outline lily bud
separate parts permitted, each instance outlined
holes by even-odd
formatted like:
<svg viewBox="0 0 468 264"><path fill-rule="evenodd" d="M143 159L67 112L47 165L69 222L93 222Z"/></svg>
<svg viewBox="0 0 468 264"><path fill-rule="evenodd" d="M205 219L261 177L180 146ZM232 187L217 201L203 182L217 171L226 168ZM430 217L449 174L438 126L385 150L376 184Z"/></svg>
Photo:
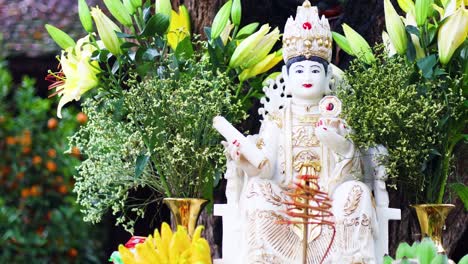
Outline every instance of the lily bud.
<svg viewBox="0 0 468 264"><path fill-rule="evenodd" d="M218 12L215 17L212 24L211 31L211 39L215 39L220 36L220 35L224 29L227 25L229 18L232 4L232 0L230 0L224 4Z"/></svg>
<svg viewBox="0 0 468 264"><path fill-rule="evenodd" d="M426 21L428 16L432 10L432 6L433 0L416 0L415 5L415 11L416 21L418 26L423 26Z"/></svg>
<svg viewBox="0 0 468 264"><path fill-rule="evenodd" d="M358 33L346 24L345 23L341 26L343 26L343 30L347 40L348 40L349 44L354 55L360 60L368 64L374 63L375 59L375 58L369 45L365 39Z"/></svg>
<svg viewBox="0 0 468 264"><path fill-rule="evenodd" d="M170 22L171 19L172 9L171 1L169 0L156 0L155 3L156 12L159 13L161 13L167 16Z"/></svg>
<svg viewBox="0 0 468 264"><path fill-rule="evenodd" d="M282 50L279 50L279 51L272 53L267 56L261 61L255 65L250 68L246 69L239 74L239 79L241 82L258 75L266 72L272 68L279 63L282 59Z"/></svg>
<svg viewBox="0 0 468 264"><path fill-rule="evenodd" d="M414 0L397 0L399 7L406 13L412 9L413 9L415 5L413 1Z"/></svg>
<svg viewBox="0 0 468 264"><path fill-rule="evenodd" d="M242 41L236 49L231 57L229 64L230 67L233 68L240 66L245 60L251 56L254 49L258 44L266 35L270 28L268 24L264 24L259 30Z"/></svg>
<svg viewBox="0 0 468 264"><path fill-rule="evenodd" d="M83 27L86 31L90 33L93 32L93 26L89 8L85 0L78 0L78 11L80 20Z"/></svg>
<svg viewBox="0 0 468 264"><path fill-rule="evenodd" d="M123 25L127 27L129 27L133 25L133 23L131 17L129 13L123 4L120 0L103 0L107 8L113 16L118 21Z"/></svg>
<svg viewBox="0 0 468 264"><path fill-rule="evenodd" d="M46 23L45 27L52 39L64 50L75 45L75 41L67 34L61 30L51 25L47 24Z"/></svg>
<svg viewBox="0 0 468 264"><path fill-rule="evenodd" d="M258 22L253 22L255 23L251 23L241 28L237 34L236 37L244 35L250 35L258 28L259 24Z"/></svg>
<svg viewBox="0 0 468 264"><path fill-rule="evenodd" d="M246 69L244 68L249 68L263 60L271 50L279 38L280 33L278 28L275 28L273 31L263 37L259 43L255 46L255 48L250 51L251 55L247 57L247 60L241 66L241 68Z"/></svg>
<svg viewBox="0 0 468 264"><path fill-rule="evenodd" d="M234 0L232 5L231 12L231 17L232 21L235 26L239 26L241 21L241 15L242 11L241 2L240 0Z"/></svg>
<svg viewBox="0 0 468 264"><path fill-rule="evenodd" d="M135 8L131 2L131 0L123 0L123 4L126 9L130 15L133 15L135 12Z"/></svg>
<svg viewBox="0 0 468 264"><path fill-rule="evenodd" d="M455 13L448 17L445 23L440 26L438 33L438 49L440 62L443 64L447 64L450 60L452 56L455 51L466 39L468 35L468 11L464 7L460 7Z"/></svg>
<svg viewBox="0 0 468 264"><path fill-rule="evenodd" d="M354 54L352 50L349 42L346 38L346 37L336 32L332 32L332 36L336 44L347 53L352 56L354 56Z"/></svg>
<svg viewBox="0 0 468 264"><path fill-rule="evenodd" d="M229 38L231 32L234 27L234 23L233 25L229 20L228 23L221 34L220 37L224 45L226 45Z"/></svg>
<svg viewBox="0 0 468 264"><path fill-rule="evenodd" d="M421 58L425 57L425 53L420 43L419 37L413 34L411 34L411 40L415 48L416 54L416 59L421 59ZM416 21L414 15L414 10L410 10L406 15L405 23L404 21L405 26L411 25L416 27Z"/></svg>
<svg viewBox="0 0 468 264"><path fill-rule="evenodd" d="M443 19L451 15L455 12L457 5L457 0L450 0L444 8L443 15L441 16L442 18Z"/></svg>
<svg viewBox="0 0 468 264"><path fill-rule="evenodd" d="M141 7L142 5L142 0L131 0L131 3L135 10L136 9L137 9Z"/></svg>
<svg viewBox="0 0 468 264"><path fill-rule="evenodd" d="M188 36L190 36L190 19L189 14L187 8L183 5L179 5L179 13L174 12L176 11L171 10L171 18L169 27L167 35L169 46L174 50L176 50L177 44Z"/></svg>
<svg viewBox="0 0 468 264"><path fill-rule="evenodd" d="M91 15L95 22L97 29L99 35L104 45L112 54L117 55L123 54L121 48L120 50L121 41L117 36L116 32L121 32L118 26L109 18L97 7L91 9Z"/></svg>
<svg viewBox="0 0 468 264"><path fill-rule="evenodd" d="M382 40L386 51L389 57L390 57L396 54L396 52L395 48L391 42L387 32L385 31L383 31L382 34Z"/></svg>
<svg viewBox="0 0 468 264"><path fill-rule="evenodd" d="M390 38L391 42L395 48L398 54L403 55L406 53L407 45L407 37L404 23L403 22L391 3L390 0L384 0L384 6L385 18L386 28Z"/></svg>

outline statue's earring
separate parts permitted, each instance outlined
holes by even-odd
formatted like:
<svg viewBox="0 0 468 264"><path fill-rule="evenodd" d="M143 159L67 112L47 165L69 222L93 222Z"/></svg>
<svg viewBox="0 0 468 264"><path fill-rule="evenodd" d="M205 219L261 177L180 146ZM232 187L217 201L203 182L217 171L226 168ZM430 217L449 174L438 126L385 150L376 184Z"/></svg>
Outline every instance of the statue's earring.
<svg viewBox="0 0 468 264"><path fill-rule="evenodd" d="M284 91L284 96L286 96L291 95L291 91L289 87L290 86L285 84L288 84L289 82L289 78L288 74L287 67L288 66L284 65L282 67L282 76L285 86Z"/></svg>

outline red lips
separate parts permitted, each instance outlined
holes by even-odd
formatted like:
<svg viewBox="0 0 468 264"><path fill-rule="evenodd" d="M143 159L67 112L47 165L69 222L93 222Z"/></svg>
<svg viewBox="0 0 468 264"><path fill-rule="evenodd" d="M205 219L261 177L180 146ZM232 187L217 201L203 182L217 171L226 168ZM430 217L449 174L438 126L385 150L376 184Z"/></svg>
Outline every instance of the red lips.
<svg viewBox="0 0 468 264"><path fill-rule="evenodd" d="M306 88L310 88L314 85L310 84L303 84L303 87Z"/></svg>

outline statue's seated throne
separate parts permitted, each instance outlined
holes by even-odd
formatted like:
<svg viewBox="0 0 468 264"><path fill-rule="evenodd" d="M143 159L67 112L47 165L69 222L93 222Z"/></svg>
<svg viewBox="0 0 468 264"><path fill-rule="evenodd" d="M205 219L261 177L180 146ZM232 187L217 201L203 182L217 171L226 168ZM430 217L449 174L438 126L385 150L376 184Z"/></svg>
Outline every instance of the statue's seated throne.
<svg viewBox="0 0 468 264"><path fill-rule="evenodd" d="M364 183L372 190L375 201L375 208L378 225L378 229L375 235L375 254L377 263L381 263L385 254L388 254L388 220L401 220L401 213L400 209L389 208L389 199L385 184L386 176L385 169L381 162L387 154L386 148L378 145L377 147L361 151L361 158L364 177ZM247 181L247 176L232 170L236 170L234 162L232 160L227 163L227 171L225 175L227 182L226 190L227 204L214 204L214 215L222 217L223 223L222 259L215 260L215 263L233 264L238 263L241 258L240 253L241 244L247 242L242 239L241 233L244 228L240 219L240 214L239 203L242 193L244 185ZM261 101L263 107L259 109L259 113L264 118L268 113L283 107L286 100L285 93L285 84L281 75L264 88L265 96ZM340 78L335 74L340 70L336 69L331 82L331 86L336 85ZM253 142L257 142L257 135L247 137Z"/></svg>

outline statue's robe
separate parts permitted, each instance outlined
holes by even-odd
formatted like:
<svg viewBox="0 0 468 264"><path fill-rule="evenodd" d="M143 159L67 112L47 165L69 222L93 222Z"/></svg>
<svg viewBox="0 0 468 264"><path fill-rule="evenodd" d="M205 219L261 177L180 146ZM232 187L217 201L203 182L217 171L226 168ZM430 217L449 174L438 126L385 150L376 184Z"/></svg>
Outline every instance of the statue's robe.
<svg viewBox="0 0 468 264"><path fill-rule="evenodd" d="M258 175L246 175L240 169L230 166L231 174L239 174L241 180L238 184L239 218L242 237L240 252L244 259L238 263L302 263L303 251L303 225L279 224L284 220L296 220L285 214L287 207L284 203L292 199L285 194L298 174L302 164L315 160L320 162L319 182L320 190L328 193L332 206L331 211L333 215L325 218L333 223L336 234L333 239L333 228L329 225L308 225L307 246L307 263L320 263L325 256L324 263L375 263L373 239L377 232L375 215L371 192L368 186L360 181L362 177L361 162L358 151L352 146L344 156L334 152L319 141L315 134L316 125L320 117L317 107L311 107L306 109L289 104L276 113L269 113L263 121L259 134L250 138L264 153L269 161ZM330 252L326 255L328 248Z"/></svg>

